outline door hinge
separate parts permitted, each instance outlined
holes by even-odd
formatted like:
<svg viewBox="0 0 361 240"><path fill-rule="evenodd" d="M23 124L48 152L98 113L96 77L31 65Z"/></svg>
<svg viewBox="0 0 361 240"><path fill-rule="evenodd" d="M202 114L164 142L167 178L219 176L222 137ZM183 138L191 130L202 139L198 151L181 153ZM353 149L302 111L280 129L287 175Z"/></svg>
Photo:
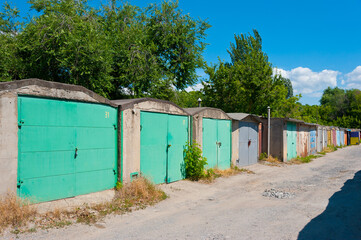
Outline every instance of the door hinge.
<svg viewBox="0 0 361 240"><path fill-rule="evenodd" d="M114 168L113 171L114 175L116 175L116 170Z"/></svg>
<svg viewBox="0 0 361 240"><path fill-rule="evenodd" d="M17 187L18 188L20 188L23 182L22 180L18 180Z"/></svg>
<svg viewBox="0 0 361 240"><path fill-rule="evenodd" d="M21 128L22 125L24 125L24 120L20 120L18 123L18 128Z"/></svg>
<svg viewBox="0 0 361 240"><path fill-rule="evenodd" d="M114 130L118 129L117 128L117 125L115 124L113 124Z"/></svg>
<svg viewBox="0 0 361 240"><path fill-rule="evenodd" d="M142 131L142 125L140 125L140 131Z"/></svg>

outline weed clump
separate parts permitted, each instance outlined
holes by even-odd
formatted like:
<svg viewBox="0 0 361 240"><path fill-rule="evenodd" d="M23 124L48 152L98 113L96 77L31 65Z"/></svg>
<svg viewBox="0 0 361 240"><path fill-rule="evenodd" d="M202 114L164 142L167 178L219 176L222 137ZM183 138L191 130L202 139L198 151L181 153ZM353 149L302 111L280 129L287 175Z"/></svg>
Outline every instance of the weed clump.
<svg viewBox="0 0 361 240"><path fill-rule="evenodd" d="M25 225L29 220L33 218L36 213L35 209L29 205L29 202L22 200L12 193L7 193L6 195L0 198L0 233L8 227L12 227L16 229Z"/></svg>
<svg viewBox="0 0 361 240"><path fill-rule="evenodd" d="M250 170L243 168L239 168L236 166L231 165L231 168L223 170L216 168L212 169L214 168L207 169L205 175L201 180L204 182L209 183L213 182L216 178L223 177L227 177L239 174L240 173L254 174L254 172Z"/></svg>
<svg viewBox="0 0 361 240"><path fill-rule="evenodd" d="M312 161L313 159L318 158L321 156L319 155L308 155L310 156L302 157L297 156L296 158L292 159L287 163L289 164L299 164L308 163Z"/></svg>
<svg viewBox="0 0 361 240"><path fill-rule="evenodd" d="M187 143L187 147L184 150L185 171L186 178L187 178L193 181L197 181L202 178L205 177L205 165L207 165L207 160L206 158L202 156L202 151L199 147L199 145L195 143L191 143L191 144Z"/></svg>
<svg viewBox="0 0 361 240"><path fill-rule="evenodd" d="M267 156L267 154L266 153L262 153L260 158L260 162L263 164L271 166L278 166L278 167L282 165L283 163L276 157L271 156L273 155Z"/></svg>
<svg viewBox="0 0 361 240"><path fill-rule="evenodd" d="M55 210L42 214L37 213L36 209L19 198L14 194L9 194L0 200L0 233L7 228L13 228L12 233L17 234L25 232L35 232L39 228L43 229L54 228L62 228L74 223L93 224L105 217L106 215L114 213L119 214L145 208L167 198L167 195L155 185L145 178L140 177L130 183L123 185L117 184L115 196L112 201L91 205L87 204L68 210L55 209Z"/></svg>

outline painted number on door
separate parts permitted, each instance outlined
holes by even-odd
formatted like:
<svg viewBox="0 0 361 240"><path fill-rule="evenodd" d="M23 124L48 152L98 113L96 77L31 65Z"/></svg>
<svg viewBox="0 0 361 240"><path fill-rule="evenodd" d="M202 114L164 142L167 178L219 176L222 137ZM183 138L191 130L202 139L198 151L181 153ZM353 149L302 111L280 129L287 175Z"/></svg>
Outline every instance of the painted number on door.
<svg viewBox="0 0 361 240"><path fill-rule="evenodd" d="M109 112L105 112L105 118L109 118Z"/></svg>

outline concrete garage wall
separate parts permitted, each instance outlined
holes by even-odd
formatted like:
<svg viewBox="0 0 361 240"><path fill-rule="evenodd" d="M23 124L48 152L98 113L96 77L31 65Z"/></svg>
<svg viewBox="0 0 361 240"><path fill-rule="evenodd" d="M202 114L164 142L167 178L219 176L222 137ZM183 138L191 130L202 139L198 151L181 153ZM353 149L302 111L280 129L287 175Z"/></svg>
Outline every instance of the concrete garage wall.
<svg viewBox="0 0 361 240"><path fill-rule="evenodd" d="M119 166L119 171L122 175L122 179L124 183L131 182L131 173L140 173L140 115L141 111L145 111L178 115L189 115L185 111L176 105L170 102L156 99L145 98L141 99L114 100L112 103L118 105L118 124L119 148L118 155L122 157L122 166Z"/></svg>
<svg viewBox="0 0 361 240"><path fill-rule="evenodd" d="M17 177L17 169L18 147L18 136L17 113L17 94L9 92L3 93L0 92L0 167L0 194L3 194L9 191L10 192L16 193Z"/></svg>
<svg viewBox="0 0 361 240"><path fill-rule="evenodd" d="M239 141L239 121L235 120L232 120L232 152L231 161L234 166L236 166L236 162L239 158L239 145L238 147Z"/></svg>
<svg viewBox="0 0 361 240"><path fill-rule="evenodd" d="M119 129L119 136L124 136L122 140L122 157L123 155L122 164L123 169L118 172L122 172L123 176L123 182L130 182L130 174L136 172L140 172L140 109L128 109L123 111L123 119L121 119L123 125L122 128L123 134L121 135L120 128Z"/></svg>
<svg viewBox="0 0 361 240"><path fill-rule="evenodd" d="M8 191L12 192L16 192L17 180L18 156L18 116L17 99L18 95L27 95L60 99L102 103L112 105L112 104L108 99L104 98L85 88L84 87L47 81L36 79L25 79L16 81L0 83L0 167L0 194L4 194Z"/></svg>

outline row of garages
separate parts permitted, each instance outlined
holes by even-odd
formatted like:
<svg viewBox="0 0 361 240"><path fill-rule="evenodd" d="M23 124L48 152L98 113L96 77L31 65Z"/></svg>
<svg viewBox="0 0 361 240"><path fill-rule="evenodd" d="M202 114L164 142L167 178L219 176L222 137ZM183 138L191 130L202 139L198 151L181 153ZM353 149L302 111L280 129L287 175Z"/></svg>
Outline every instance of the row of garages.
<svg viewBox="0 0 361 240"><path fill-rule="evenodd" d="M316 124L308 123L295 119L287 118L271 118L270 141L270 154L273 156L278 158L283 161L288 161L297 157L305 157L322 151L328 146L339 146L354 145L360 142L360 129L350 129L328 126L324 126ZM265 118L263 121L263 130L262 152L267 152L268 141L267 136L267 131L268 123Z"/></svg>
<svg viewBox="0 0 361 240"><path fill-rule="evenodd" d="M18 196L40 202L66 198L113 188L117 182L129 182L141 175L147 177L157 184L174 182L185 178L184 152L187 142L195 142L199 144L210 168L228 169L232 164L242 166L257 163L260 153L267 150L267 120L254 115L239 113L226 113L219 109L205 107L184 109L171 102L149 98L137 99L127 99L110 101L83 87L34 79L0 83L0 182L0 195L8 191L17 192ZM315 153L327 145L342 145L359 142L359 131L348 132L342 129L318 126L291 119L281 119L273 118L271 122L271 154L284 160Z"/></svg>

